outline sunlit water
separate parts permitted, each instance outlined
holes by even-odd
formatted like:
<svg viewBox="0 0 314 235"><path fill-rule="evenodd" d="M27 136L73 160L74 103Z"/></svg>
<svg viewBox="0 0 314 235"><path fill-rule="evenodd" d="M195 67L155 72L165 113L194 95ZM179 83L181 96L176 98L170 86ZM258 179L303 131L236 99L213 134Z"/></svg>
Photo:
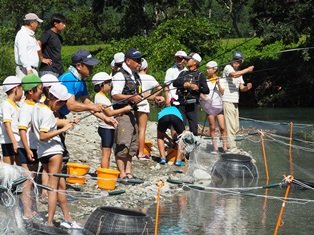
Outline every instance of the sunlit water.
<svg viewBox="0 0 314 235"><path fill-rule="evenodd" d="M159 234L231 234L273 234L275 229L286 188L277 187L266 189L258 189L240 193L236 190L223 191L212 189L202 190L190 189L185 186L185 191L177 195L170 201L161 203L159 221ZM296 145L292 152L292 160L289 160L289 139L274 136L272 140L265 137L265 147L270 183L280 183L283 179L283 175L293 174L295 178L314 182L314 159L313 146L308 143L295 141L291 142ZM241 127L248 128L254 127L259 129L276 130L276 134L289 137L290 131L290 122L314 125L313 117L314 109L256 109L243 109L241 115L249 118L275 122L277 123L255 122L251 120L241 120ZM293 186L288 197L302 199L298 201L288 201L284 209L282 225L279 229L279 234L312 234L314 230L313 216L314 204L314 190L301 190ZM267 185L265 167L259 134L252 136L245 136L237 142L238 147L246 150L254 157L259 174L259 179L246 186L260 186ZM303 137L314 132L313 126L295 125L293 129L293 137ZM234 180L230 183L226 182L222 185L217 184L214 186L220 188L229 187L244 187L243 183L240 178L239 181ZM147 212L155 218L155 207L154 204ZM308 146L310 150L302 148Z"/></svg>

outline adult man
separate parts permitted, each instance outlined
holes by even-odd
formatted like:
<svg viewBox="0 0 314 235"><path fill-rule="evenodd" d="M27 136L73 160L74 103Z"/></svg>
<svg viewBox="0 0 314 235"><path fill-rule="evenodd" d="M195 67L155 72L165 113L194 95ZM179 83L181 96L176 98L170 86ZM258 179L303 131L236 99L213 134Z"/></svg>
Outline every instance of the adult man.
<svg viewBox="0 0 314 235"><path fill-rule="evenodd" d="M173 82L173 86L177 87L178 99L180 106L180 110L185 116L187 120L189 125L189 129L194 135L198 135L198 117L197 119L198 111L198 105L199 101L200 93L209 94L209 89L207 84L206 77L202 73L198 71L198 68L202 59L200 55L196 53L192 52L187 58L187 63L188 71L184 71L180 73L177 79Z"/></svg>
<svg viewBox="0 0 314 235"><path fill-rule="evenodd" d="M88 93L87 86L84 80L92 74L93 67L99 63L99 60L93 58L89 51L84 50L80 50L72 55L72 61L68 71L59 77L59 81L64 85L65 85L71 97L66 101L66 105L62 107L59 111L60 118L64 118L70 111L79 112L85 111L89 111L99 118L104 121L108 124L113 126L117 126L117 121L113 118L108 117L103 113L103 109L102 105L98 104L94 104L89 97ZM62 141L64 145L65 139L65 135L60 136ZM68 158L66 147L64 153L65 159ZM76 101L80 100L81 102Z"/></svg>
<svg viewBox="0 0 314 235"><path fill-rule="evenodd" d="M165 87L165 95L166 105L169 106L172 99L174 101L178 99L178 95L176 93L177 89L175 88L171 82L171 81L175 80L182 71L186 71L187 70L185 66L186 62L186 58L187 56L186 52L182 51L177 51L175 54L175 59L176 63L170 68L166 71L165 81L164 82L165 84L169 84L169 86Z"/></svg>
<svg viewBox="0 0 314 235"><path fill-rule="evenodd" d="M36 14L32 13L25 14L23 25L16 35L15 39L14 48L14 52L16 67L16 76L22 79L25 75L33 73L38 75L37 68L39 64L39 59L38 52L40 49L39 45L35 37L35 33L39 25L43 20L39 18Z"/></svg>
<svg viewBox="0 0 314 235"><path fill-rule="evenodd" d="M66 18L61 14L54 14L51 18L50 27L47 31L43 32L39 41L39 44L41 48L41 51L39 51L39 55L41 63L39 70L40 76L47 74L52 74L58 77L64 73L63 64L62 66L61 49L63 40L60 34L65 28L65 24Z"/></svg>
<svg viewBox="0 0 314 235"><path fill-rule="evenodd" d="M248 83L245 87L244 82L242 75L253 71L254 66L250 66L244 69L240 70L240 67L244 59L242 52L234 52L230 64L226 65L223 71L223 80L225 89L224 93L222 97L223 102L223 106L227 136L228 143L227 145L230 152L236 151L236 144L235 140L236 134L239 130L239 112L238 108L239 98L239 90L242 92L246 92L252 88L252 83Z"/></svg>
<svg viewBox="0 0 314 235"><path fill-rule="evenodd" d="M111 94L114 110L125 106L129 103L136 104L143 100L140 94L141 83L139 75L137 73L141 66L141 61L143 54L139 51L131 47L125 54L125 61L122 65L121 69L114 75L112 84L113 86ZM116 130L116 141L115 154L117 166L120 173L120 178L124 179L126 180L121 182L127 182L127 179L133 178L132 171L132 157L137 154L138 148L138 130L136 116L136 111L131 111L116 118L119 123Z"/></svg>

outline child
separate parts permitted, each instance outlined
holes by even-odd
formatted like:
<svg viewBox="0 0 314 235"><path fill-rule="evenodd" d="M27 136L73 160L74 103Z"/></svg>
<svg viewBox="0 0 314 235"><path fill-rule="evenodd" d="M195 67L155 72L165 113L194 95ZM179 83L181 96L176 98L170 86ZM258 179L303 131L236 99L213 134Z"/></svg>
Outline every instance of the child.
<svg viewBox="0 0 314 235"><path fill-rule="evenodd" d="M0 133L1 144L3 156L3 162L13 165L14 161L19 166L18 151L18 142L20 139L18 132L18 122L19 108L17 102L21 100L23 93L21 85L21 79L15 76L9 76L4 80L3 85L3 90L7 95L7 99L2 102L0 113L0 124L1 128Z"/></svg>
<svg viewBox="0 0 314 235"><path fill-rule="evenodd" d="M58 84L51 85L51 87L44 103L40 103L35 105L32 118L32 123L36 137L39 141L37 153L39 159L49 176L48 182L48 186L56 190L65 190L66 188L65 180L54 176L55 173L61 173L62 165L62 160L64 148L60 139L59 134L65 132L73 127L73 122L65 119L60 120L54 117L54 112L61 108L71 96L64 85ZM48 191L48 215L47 226L53 226L53 220L56 209L57 200L61 208L64 216L64 221L59 225L63 227L75 229L81 229L82 227L74 221L72 219L69 213L66 196L64 193L59 193L55 191ZM61 129L57 129L58 126Z"/></svg>
<svg viewBox="0 0 314 235"><path fill-rule="evenodd" d="M209 61L206 65L208 75L208 79L207 83L210 90L210 94L208 95L201 94L201 99L200 103L203 108L208 115L208 118L210 126L210 136L211 136L214 148L213 154L218 154L218 147L215 134L216 127L215 122L217 118L217 120L219 127L223 143L223 151L227 151L226 134L224 119L223 109L222 104L222 96L224 93L224 89L223 85L219 82L218 73L218 64L214 61Z"/></svg>
<svg viewBox="0 0 314 235"><path fill-rule="evenodd" d="M185 127L182 114L181 113L177 107L173 106L167 106L158 113L157 140L158 147L160 154L160 164L165 164L166 162L165 148L164 139L166 136L165 132L172 127L175 131L177 135L180 135L185 129ZM178 148L176 161L175 164L177 166L184 166L184 162L182 161L181 152L179 148Z"/></svg>
<svg viewBox="0 0 314 235"><path fill-rule="evenodd" d="M105 72L99 72L93 76L92 81L94 85L94 89L96 93L94 103L99 104L109 107L104 109L104 113L108 116L116 116L123 113L128 112L133 108L129 105L119 109L114 110L110 101L107 96L110 92L111 88L112 78ZM109 168L111 151L114 142L114 138L115 128L112 126L107 124L103 121L99 121L99 125L98 132L101 138L102 153L101 168Z"/></svg>
<svg viewBox="0 0 314 235"><path fill-rule="evenodd" d="M60 82L59 81L58 79L55 75L51 74L46 74L40 77L42 83L43 91L41 98L39 102L42 103L45 101L47 96L48 96L50 87L55 84ZM43 185L47 185L48 183L48 175L46 171L41 166L40 172L42 172L42 183ZM41 200L44 204L45 203L48 197L48 193L47 190L43 189L42 188L41 196Z"/></svg>
<svg viewBox="0 0 314 235"><path fill-rule="evenodd" d="M150 156L144 154L145 138L148 115L150 112L150 108L148 100L153 100L154 98L157 103L160 103L164 101L164 98L161 96L156 96L162 91L161 87L154 77L148 74L147 75L148 68L148 64L147 62L143 57L141 67L139 73L142 83L142 90L146 92L142 95L145 97L149 96L154 88L156 88L160 90L161 91L157 92L153 95L139 103L138 104L138 113L137 111L138 117L138 126L139 132L138 141L139 141L138 158L140 160L149 160Z"/></svg>
<svg viewBox="0 0 314 235"><path fill-rule="evenodd" d="M42 86L41 81L39 77L33 74L29 74L22 78L22 87L25 93L25 100L21 107L19 115L19 121L18 126L20 137L18 152L21 165L27 171L36 172L38 167L37 146L37 141L34 133L31 127L31 120L34 106L39 100L41 96L42 92ZM32 201L30 197L32 186L32 180L27 180L24 184L22 196L23 210L23 219L29 220L30 219L38 219L38 218L35 212L32 212Z"/></svg>

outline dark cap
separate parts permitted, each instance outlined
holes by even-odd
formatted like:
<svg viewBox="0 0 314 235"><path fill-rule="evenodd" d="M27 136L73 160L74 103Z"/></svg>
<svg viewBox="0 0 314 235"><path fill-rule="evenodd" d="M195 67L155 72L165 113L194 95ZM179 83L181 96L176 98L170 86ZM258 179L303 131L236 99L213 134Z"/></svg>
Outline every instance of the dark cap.
<svg viewBox="0 0 314 235"><path fill-rule="evenodd" d="M244 58L243 59L243 54L242 53L237 51L238 52L234 52L232 56L232 60L243 60Z"/></svg>
<svg viewBox="0 0 314 235"><path fill-rule="evenodd" d="M143 57L146 55L144 55L138 50L134 48L132 48L128 50L125 54L125 58L136 59L138 59Z"/></svg>
<svg viewBox="0 0 314 235"><path fill-rule="evenodd" d="M92 58L92 56L89 51L84 50L80 50L73 54L71 60L72 58L72 64L75 65L78 63L81 63L92 66L97 65L100 61L94 58Z"/></svg>

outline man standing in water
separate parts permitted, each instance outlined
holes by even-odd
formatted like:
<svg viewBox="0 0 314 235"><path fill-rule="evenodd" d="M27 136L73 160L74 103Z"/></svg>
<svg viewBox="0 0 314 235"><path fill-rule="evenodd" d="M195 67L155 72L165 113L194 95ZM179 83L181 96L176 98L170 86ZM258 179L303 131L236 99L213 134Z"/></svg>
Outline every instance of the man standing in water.
<svg viewBox="0 0 314 235"><path fill-rule="evenodd" d="M252 87L252 83L247 83L246 87L242 75L253 71L254 66L250 66L244 69L240 70L240 67L244 60L243 54L240 52L234 52L230 64L226 65L223 71L223 77L222 82L224 82L225 91L222 97L223 103L223 109L225 118L225 122L227 135L227 144L229 152L236 152L237 150L235 139L236 135L239 130L239 111L238 107L239 99L239 91L244 92L249 91Z"/></svg>

